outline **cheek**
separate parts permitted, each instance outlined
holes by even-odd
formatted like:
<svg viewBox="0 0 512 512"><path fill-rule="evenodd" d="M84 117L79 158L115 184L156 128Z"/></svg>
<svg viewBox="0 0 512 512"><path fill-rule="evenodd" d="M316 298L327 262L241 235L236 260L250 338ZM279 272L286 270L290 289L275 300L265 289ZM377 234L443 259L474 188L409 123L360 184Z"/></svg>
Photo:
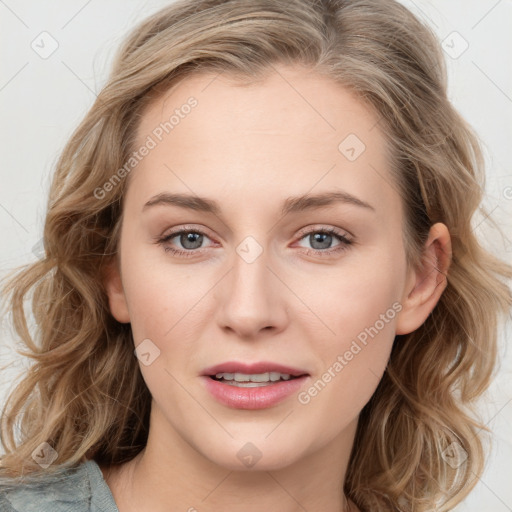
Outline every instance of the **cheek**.
<svg viewBox="0 0 512 512"><path fill-rule="evenodd" d="M299 279L295 276L294 288L310 311L304 317L303 328L309 329L314 340L312 328L316 330L316 336L320 335L325 347L340 349L350 340L355 338L367 328L377 325L377 329L389 337L388 332L393 330L397 311L403 293L405 260L399 253L395 254L391 248L383 248L381 251L366 255L364 253L352 255L344 261L338 267L313 273L303 272Z"/></svg>
<svg viewBox="0 0 512 512"><path fill-rule="evenodd" d="M193 364L198 349L197 342L205 314L203 309L207 301L200 300L205 297L211 287L204 279L199 279L183 266L166 264L146 264L147 260L132 253L126 260L124 282L130 313L131 325L135 347L145 342L151 354L151 362L147 366L139 356L142 375L152 395L157 403L167 403L172 396L172 401L186 401L189 399L178 382L187 385L185 378L190 378L189 366ZM180 415L180 411L175 411L176 418Z"/></svg>
<svg viewBox="0 0 512 512"><path fill-rule="evenodd" d="M196 278L200 273L184 265L173 265L165 262L165 252L154 259L147 258L143 252L132 251L125 259L123 266L123 281L129 309L132 329L136 345L143 338L153 338L163 343L178 331L186 337L188 331L184 332L181 324L193 322L196 309L194 306L206 295L211 287L206 280Z"/></svg>
<svg viewBox="0 0 512 512"><path fill-rule="evenodd" d="M352 264L347 264L335 277L331 274L321 279L308 280L302 290L308 294L308 304L322 322L315 319L313 323L310 316L301 323L301 331L308 336L314 353L318 356L318 363L311 386L298 396L299 403L312 413L312 417L327 419L335 425L356 417L375 391L387 364L395 336L395 325L398 314L401 309L402 261L393 257L386 257L384 251L379 258L366 261L362 257Z"/></svg>
<svg viewBox="0 0 512 512"><path fill-rule="evenodd" d="M386 368L395 337L394 318L400 305L397 301L392 305L381 298L380 302L374 299L366 302L367 308L363 315L358 308L352 315L352 306L339 310L336 334L329 337L323 337L323 342L315 344L314 350L319 357L319 362L308 386L297 395L298 408L304 420L304 425L313 436L315 432L323 432L323 440L332 439L351 422L356 420L362 410L374 393Z"/></svg>

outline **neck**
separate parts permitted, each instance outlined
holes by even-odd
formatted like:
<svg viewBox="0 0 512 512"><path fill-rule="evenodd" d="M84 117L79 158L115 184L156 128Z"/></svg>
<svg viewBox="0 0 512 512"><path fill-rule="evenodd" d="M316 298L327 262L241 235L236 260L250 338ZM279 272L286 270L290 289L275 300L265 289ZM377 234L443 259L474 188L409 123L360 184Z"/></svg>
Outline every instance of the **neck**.
<svg viewBox="0 0 512 512"><path fill-rule="evenodd" d="M229 469L214 463L181 438L166 422L157 420L158 415L153 408L151 426L147 446L129 463L102 469L120 512L181 510L189 512L211 512L222 510L257 512L264 510L286 512L302 512L306 510L322 510L326 512L356 512L357 508L352 504L351 509L343 493L343 484L357 425L357 420L350 424L335 438L322 448L286 465L270 468L257 464L249 470Z"/></svg>

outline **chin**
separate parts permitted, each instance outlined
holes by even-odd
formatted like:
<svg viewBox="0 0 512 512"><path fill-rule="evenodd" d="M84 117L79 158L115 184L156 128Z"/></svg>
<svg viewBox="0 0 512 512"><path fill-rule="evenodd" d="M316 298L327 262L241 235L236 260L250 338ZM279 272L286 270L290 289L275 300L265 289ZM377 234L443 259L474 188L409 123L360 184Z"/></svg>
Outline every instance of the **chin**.
<svg viewBox="0 0 512 512"><path fill-rule="evenodd" d="M205 457L215 464L228 470L235 471L272 471L282 469L298 461L304 454L298 448L305 443L288 438L288 442L285 446L280 439L273 440L265 439L266 433L253 436L247 436L245 441L238 439L229 439L229 441L221 443L213 443L204 450L198 447Z"/></svg>

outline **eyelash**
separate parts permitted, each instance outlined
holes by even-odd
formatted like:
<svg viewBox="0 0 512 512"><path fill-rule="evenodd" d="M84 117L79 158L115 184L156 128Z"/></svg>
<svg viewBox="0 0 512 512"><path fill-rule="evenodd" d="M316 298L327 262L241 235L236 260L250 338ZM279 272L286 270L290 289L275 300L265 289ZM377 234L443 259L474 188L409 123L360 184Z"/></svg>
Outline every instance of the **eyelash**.
<svg viewBox="0 0 512 512"><path fill-rule="evenodd" d="M322 250L305 248L305 254L311 254L322 257L331 256L346 250L353 244L353 240L348 238L343 234L341 234L336 228L322 228L320 229L312 229L306 232L302 232L299 241L312 234L319 233L333 235L339 240L340 244L331 249ZM169 246L163 245L180 234L191 233L199 234L208 238L208 235L200 229L195 228L193 229L181 229L170 233L164 237L157 237L155 243L162 245L165 252L169 252L176 256L185 257L192 257L198 254L202 249L191 249L187 250L175 249Z"/></svg>

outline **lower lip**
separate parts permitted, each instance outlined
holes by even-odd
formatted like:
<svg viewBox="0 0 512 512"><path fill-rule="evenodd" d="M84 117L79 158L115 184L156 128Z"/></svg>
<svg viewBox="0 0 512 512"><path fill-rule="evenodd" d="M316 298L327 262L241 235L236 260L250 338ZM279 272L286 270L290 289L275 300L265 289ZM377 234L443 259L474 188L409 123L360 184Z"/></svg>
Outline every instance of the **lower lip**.
<svg viewBox="0 0 512 512"><path fill-rule="evenodd" d="M309 376L305 375L286 381L279 381L265 386L253 387L240 387L224 383L213 379L208 376L202 376L206 387L213 397L226 406L238 409L249 409L254 410L267 408L276 405L298 391Z"/></svg>

